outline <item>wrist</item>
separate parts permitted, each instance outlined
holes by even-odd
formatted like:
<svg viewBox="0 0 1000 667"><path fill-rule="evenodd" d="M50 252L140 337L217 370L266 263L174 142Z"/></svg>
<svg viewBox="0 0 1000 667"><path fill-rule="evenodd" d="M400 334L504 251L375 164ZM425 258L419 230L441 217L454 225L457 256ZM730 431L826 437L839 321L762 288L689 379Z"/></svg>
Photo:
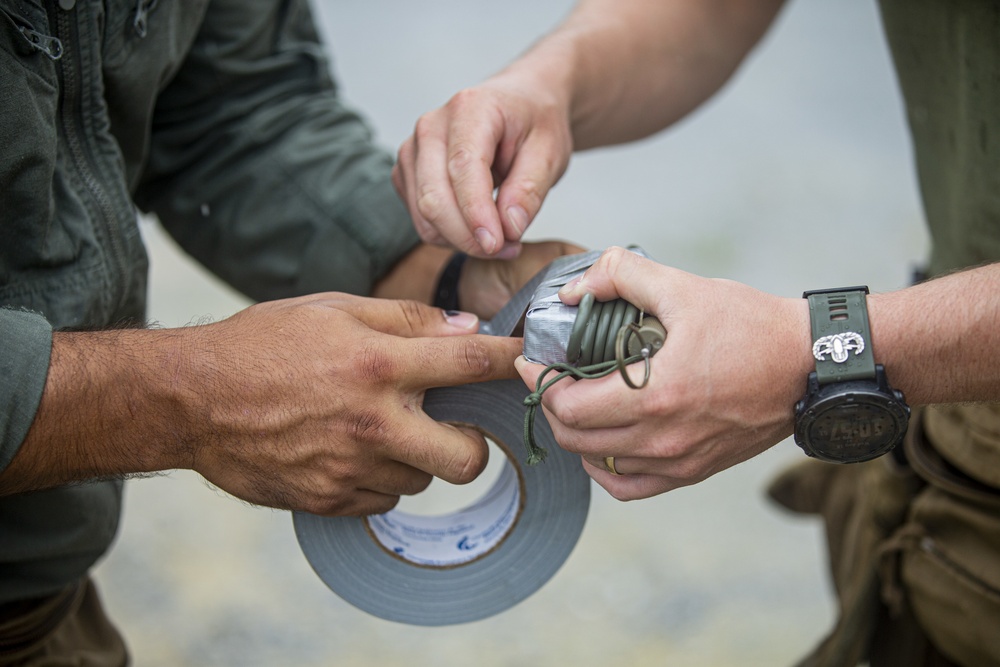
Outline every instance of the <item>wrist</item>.
<svg viewBox="0 0 1000 667"><path fill-rule="evenodd" d="M200 327L172 329L132 329L81 334L82 338L71 341L76 366L82 376L87 378L87 390L81 399L89 404L96 395L102 399L93 401L92 423L100 425L93 435L94 439L106 442L108 448L102 455L110 469L101 474L121 474L144 473L190 467L193 451L192 416L195 410L205 410L205 394L193 390L190 382L199 376L189 368L189 340Z"/></svg>
<svg viewBox="0 0 1000 667"><path fill-rule="evenodd" d="M782 403L785 407L789 434L794 420L794 405L802 397L809 374L815 370L815 361L811 353L812 339L808 304L804 299L798 298L782 297L785 315L783 330L787 337L779 348L781 370L777 385L782 387Z"/></svg>
<svg viewBox="0 0 1000 667"><path fill-rule="evenodd" d="M218 376L218 364L213 363L216 351L208 332L215 325L209 324L182 328L153 331L146 347L144 370L140 373L141 393L146 411L145 425L150 431L149 470L194 469L199 447L213 437L213 414L217 408L214 402L222 400L221 390L233 380Z"/></svg>
<svg viewBox="0 0 1000 667"><path fill-rule="evenodd" d="M951 369L958 369L961 365L949 363L947 349L961 349L961 337L949 339L943 335L935 320L943 304L934 304L921 297L922 287L918 286L893 292L870 295L868 301L872 348L877 360L884 366L894 385L903 391L912 405L963 400L968 399L952 392L956 384L950 382ZM920 382L921 376L936 378L928 385ZM913 314L920 314L916 319L912 319Z"/></svg>
<svg viewBox="0 0 1000 667"><path fill-rule="evenodd" d="M372 296L379 298L414 300L426 304L432 304L439 276L453 255L453 251L447 248L421 243L402 258L373 287Z"/></svg>
<svg viewBox="0 0 1000 667"><path fill-rule="evenodd" d="M812 346L813 342L808 302L804 299L798 298L788 298L789 305L795 312L793 328L797 342L794 348L795 353L790 356L789 365L794 368L795 386L795 400L801 397L808 375L815 370L815 360L812 353Z"/></svg>
<svg viewBox="0 0 1000 667"><path fill-rule="evenodd" d="M178 425L163 407L171 402L160 400L172 377L157 364L156 355L148 353L152 338L162 333L131 329L95 332L57 332L53 334L51 358L42 398L27 436L0 480L0 492L9 493L38 490L96 478L118 477L179 467L184 460L172 446L171 435L178 432Z"/></svg>
<svg viewBox="0 0 1000 667"><path fill-rule="evenodd" d="M460 289L461 279L465 273L464 269L469 256L461 252L455 252L441 270L439 274L431 305L448 312L461 310L462 297L467 295L462 294ZM471 303L466 297L464 303Z"/></svg>

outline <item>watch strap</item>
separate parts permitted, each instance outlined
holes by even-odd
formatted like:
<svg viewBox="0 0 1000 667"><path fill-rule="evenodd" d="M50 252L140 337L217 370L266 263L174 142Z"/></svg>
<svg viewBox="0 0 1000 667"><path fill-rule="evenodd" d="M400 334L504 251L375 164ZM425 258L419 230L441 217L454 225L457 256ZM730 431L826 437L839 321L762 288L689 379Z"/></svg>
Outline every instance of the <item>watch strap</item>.
<svg viewBox="0 0 1000 667"><path fill-rule="evenodd" d="M874 359L870 343L870 331L866 299L869 289L865 286L806 291L802 296L808 300L812 335L812 351L816 366L817 379L820 385L838 382L869 379L874 380L876 376Z"/></svg>
<svg viewBox="0 0 1000 667"><path fill-rule="evenodd" d="M467 256L464 252L455 252L443 269L437 281L432 305L447 311L460 311L458 285Z"/></svg>

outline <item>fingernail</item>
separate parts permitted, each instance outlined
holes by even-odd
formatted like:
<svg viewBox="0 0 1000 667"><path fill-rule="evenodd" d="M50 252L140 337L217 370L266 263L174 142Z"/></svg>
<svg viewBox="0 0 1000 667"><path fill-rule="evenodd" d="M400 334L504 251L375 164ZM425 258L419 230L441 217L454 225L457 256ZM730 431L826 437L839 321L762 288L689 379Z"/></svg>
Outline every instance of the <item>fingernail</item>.
<svg viewBox="0 0 1000 667"><path fill-rule="evenodd" d="M521 244L516 242L507 242L502 249L497 255L497 259L510 260L517 258L520 254L521 250Z"/></svg>
<svg viewBox="0 0 1000 667"><path fill-rule="evenodd" d="M508 221L519 236L523 234L528 224L528 216L526 211L522 207L514 205L508 208L506 211Z"/></svg>
<svg viewBox="0 0 1000 667"><path fill-rule="evenodd" d="M584 276L579 276L579 277L572 279L559 289L559 297L568 296L575 292L583 283Z"/></svg>
<svg viewBox="0 0 1000 667"><path fill-rule="evenodd" d="M481 248L488 254L492 254L497 245L496 238L487 230L483 228L480 228L475 231L475 237Z"/></svg>
<svg viewBox="0 0 1000 667"><path fill-rule="evenodd" d="M449 325L461 329L474 329L478 326L479 318L475 315L464 311L446 310L443 315Z"/></svg>

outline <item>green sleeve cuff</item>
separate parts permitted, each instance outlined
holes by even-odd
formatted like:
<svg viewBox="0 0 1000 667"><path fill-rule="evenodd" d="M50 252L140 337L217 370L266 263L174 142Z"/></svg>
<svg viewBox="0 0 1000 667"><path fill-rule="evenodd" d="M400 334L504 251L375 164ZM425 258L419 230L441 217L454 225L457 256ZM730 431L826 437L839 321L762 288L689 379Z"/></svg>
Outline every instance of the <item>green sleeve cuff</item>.
<svg viewBox="0 0 1000 667"><path fill-rule="evenodd" d="M44 390L50 361L52 341L52 328L45 318L33 312L5 309L0 309L0 334L4 343L0 353L0 471L4 470L17 453L33 422Z"/></svg>
<svg viewBox="0 0 1000 667"><path fill-rule="evenodd" d="M368 296L374 284L420 242L407 210L395 191L387 171L383 179L376 174L357 188L350 200L337 207L334 220L329 224L319 228L302 261L296 292L303 294L333 290ZM345 235L352 240L350 244L341 241Z"/></svg>

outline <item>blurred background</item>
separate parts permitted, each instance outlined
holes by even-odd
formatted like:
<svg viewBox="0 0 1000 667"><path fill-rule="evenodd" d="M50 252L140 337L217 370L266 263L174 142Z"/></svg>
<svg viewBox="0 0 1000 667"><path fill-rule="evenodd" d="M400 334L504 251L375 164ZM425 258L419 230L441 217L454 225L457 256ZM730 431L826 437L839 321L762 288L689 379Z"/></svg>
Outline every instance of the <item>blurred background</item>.
<svg viewBox="0 0 1000 667"><path fill-rule="evenodd" d="M120 539L96 572L110 612L125 634L137 665L580 665L790 665L828 631L834 612L819 522L785 514L763 497L769 478L802 455L789 439L758 458L700 484L645 501L620 504L595 486L589 521L573 554L553 579L525 602L488 620L446 628L411 627L376 619L338 599L314 574L298 548L289 513L251 507L208 487L197 475L181 472L128 483ZM776 294L799 297L803 289L868 283L874 292L900 288L925 255L926 245L903 113L874 0L792 0L762 43L729 85L697 114L667 132L633 146L580 153L548 199L527 238L566 238L591 248L635 243L663 262L706 276L731 278ZM369 116L379 142L394 152L420 115L502 67L563 17L573 4L570 0L485 2L478 0L317 0L314 4L345 97ZM249 304L184 257L152 220L143 225L152 258L151 318L169 327L223 318Z"/></svg>

